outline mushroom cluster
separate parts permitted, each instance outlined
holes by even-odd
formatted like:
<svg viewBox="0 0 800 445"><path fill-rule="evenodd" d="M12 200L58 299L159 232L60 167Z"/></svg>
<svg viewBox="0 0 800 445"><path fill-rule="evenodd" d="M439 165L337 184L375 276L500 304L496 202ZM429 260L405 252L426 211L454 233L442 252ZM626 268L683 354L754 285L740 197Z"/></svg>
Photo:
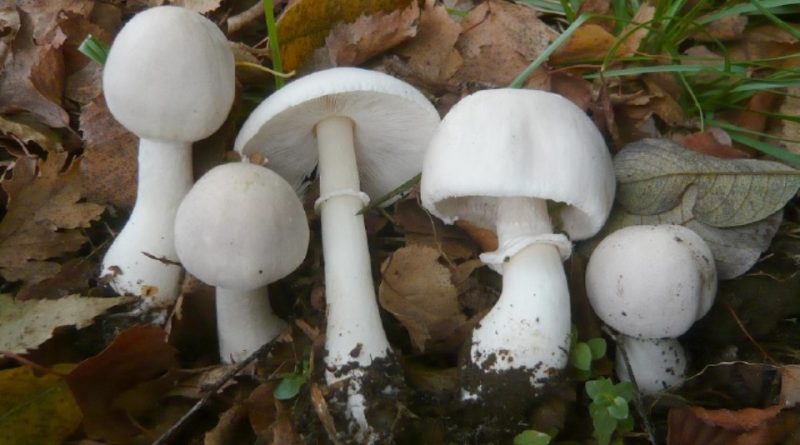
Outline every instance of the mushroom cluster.
<svg viewBox="0 0 800 445"><path fill-rule="evenodd" d="M593 309L603 322L620 333L617 346L623 351L617 354L616 372L622 379L630 379L624 357L630 365L635 382L642 393L652 394L677 385L683 380L687 364L685 351L676 338L684 333L712 307L717 287L717 276L713 257L709 248L700 236L686 227L677 225L628 226L604 238L591 255L586 272L586 290Z"/></svg>

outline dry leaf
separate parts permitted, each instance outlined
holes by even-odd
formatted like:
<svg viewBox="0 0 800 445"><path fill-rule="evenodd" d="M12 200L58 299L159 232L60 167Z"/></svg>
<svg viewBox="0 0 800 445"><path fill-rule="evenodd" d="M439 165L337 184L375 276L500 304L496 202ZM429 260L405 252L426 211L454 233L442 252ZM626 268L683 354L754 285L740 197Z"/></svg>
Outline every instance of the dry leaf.
<svg viewBox="0 0 800 445"><path fill-rule="evenodd" d="M99 96L81 111L80 126L85 141L84 158L81 167L86 197L95 202L112 204L117 207L126 208L132 207L135 201L137 169L137 148L138 138L118 123L109 112L103 97Z"/></svg>
<svg viewBox="0 0 800 445"><path fill-rule="evenodd" d="M119 399L128 390L140 384L156 379L177 366L174 349L166 343L166 333L160 328L153 326L135 326L124 331L101 353L82 362L66 377L68 383L84 415L84 428L89 438L104 439L116 443L129 441L139 430L132 422L131 415L120 406Z"/></svg>
<svg viewBox="0 0 800 445"><path fill-rule="evenodd" d="M416 36L405 44L398 48L396 52L407 59L409 68L421 79L427 82L443 82L453 76L462 63L461 55L453 48L461 32L461 26L449 15L444 7L429 1L421 13Z"/></svg>
<svg viewBox="0 0 800 445"><path fill-rule="evenodd" d="M627 36L623 42L620 49L617 54L620 57L629 57L635 55L642 41L646 38L649 33L649 26L639 26L648 23L655 17L656 7L647 3L642 3L634 16L631 20L622 30L620 36Z"/></svg>
<svg viewBox="0 0 800 445"><path fill-rule="evenodd" d="M0 71L2 71L12 44L21 25L19 13L16 8L14 2L6 2L0 6Z"/></svg>
<svg viewBox="0 0 800 445"><path fill-rule="evenodd" d="M577 28L570 38L553 53L550 60L553 64L557 65L573 63L580 61L590 62L603 60L611 49L617 42L617 38L601 26L591 23L587 23Z"/></svg>
<svg viewBox="0 0 800 445"><path fill-rule="evenodd" d="M240 404L235 404L222 413L218 422L211 430L205 433L203 440L203 445L227 445L235 442L239 430L243 422L247 417L247 411L245 407Z"/></svg>
<svg viewBox="0 0 800 445"><path fill-rule="evenodd" d="M112 307L131 301L130 297L98 298L91 298L73 295L55 300L37 300L19 301L8 295L0 295L0 351L5 351L21 354L36 348L52 337L54 329L64 326L73 326L78 329L91 325L95 317L99 316Z"/></svg>
<svg viewBox="0 0 800 445"><path fill-rule="evenodd" d="M505 87L539 55L559 34L542 22L533 8L504 1L489 0L475 7L461 22L463 32L455 45L463 59L463 63L454 77L461 82L473 82L492 86ZM540 66L524 85L530 88L548 89L549 84L546 69Z"/></svg>
<svg viewBox="0 0 800 445"><path fill-rule="evenodd" d="M679 138L678 142L685 147L701 154L718 157L724 159L736 159L750 157L747 153L733 147L731 138L725 130L714 127L709 127L704 131L699 131Z"/></svg>
<svg viewBox="0 0 800 445"><path fill-rule="evenodd" d="M406 10L412 7L412 0L295 0L284 12L279 19L277 24L283 67L287 71L300 69L309 62L316 49L322 48L332 31L339 25L353 24L361 17L369 17L375 15L389 16L392 12ZM369 25L369 18L357 25L361 29L354 31L354 35L367 37ZM338 35L345 35L349 31L339 28ZM407 34L408 30L398 30L400 35ZM337 53L330 60L340 59ZM343 49L353 52L346 44ZM364 41L365 44L373 42Z"/></svg>
<svg viewBox="0 0 800 445"><path fill-rule="evenodd" d="M75 163L63 175L59 172L65 156L52 153L45 162L40 163L40 176L22 189L16 183L26 183L35 176L33 170L25 163L18 163L14 170L14 180L3 185L10 198L7 213L0 224L0 274L8 280L34 283L56 275L60 267L57 263L45 261L78 250L88 239L77 228L85 228L104 211L104 207L90 203L78 203L81 197L81 185Z"/></svg>
<svg viewBox="0 0 800 445"><path fill-rule="evenodd" d="M57 135L48 128L35 121L23 121L21 117L13 118L5 118L0 115L0 133L10 135L26 144L31 142L48 151L63 151L63 148Z"/></svg>
<svg viewBox="0 0 800 445"><path fill-rule="evenodd" d="M220 7L221 0L171 0L169 3L173 5L180 6L185 8L202 14L207 12L214 11Z"/></svg>
<svg viewBox="0 0 800 445"><path fill-rule="evenodd" d="M702 29L694 33L691 38L696 41L703 42L715 42L719 41L726 42L740 39L748 23L748 16L740 15L731 15L709 23Z"/></svg>
<svg viewBox="0 0 800 445"><path fill-rule="evenodd" d="M780 406L774 406L763 409L753 408L746 408L735 411L722 409L718 410L711 410L700 407L689 407L670 410L668 417L669 429L667 441L668 445L702 444L707 445L774 445L782 442L800 423L800 419L797 412L786 411L782 412Z"/></svg>
<svg viewBox="0 0 800 445"><path fill-rule="evenodd" d="M800 154L800 122L784 119L780 119L778 123L771 129L770 133L783 139L780 143L785 146L788 150L794 153ZM800 116L800 87L788 87L777 113L790 116Z"/></svg>
<svg viewBox="0 0 800 445"><path fill-rule="evenodd" d="M382 281L379 287L379 301L382 307L394 315L406 328L416 349L423 352L427 349L441 347L443 343L459 342L461 329L467 320L458 301L458 290L451 280L451 272L438 262L440 255L438 251L426 246L412 245L398 250L382 264Z"/></svg>

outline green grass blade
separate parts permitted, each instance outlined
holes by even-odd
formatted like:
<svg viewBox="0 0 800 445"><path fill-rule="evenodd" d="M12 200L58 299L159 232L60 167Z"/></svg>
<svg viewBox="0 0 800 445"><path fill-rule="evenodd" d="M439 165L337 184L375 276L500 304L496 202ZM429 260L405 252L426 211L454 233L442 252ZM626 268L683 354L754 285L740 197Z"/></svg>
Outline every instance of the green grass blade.
<svg viewBox="0 0 800 445"><path fill-rule="evenodd" d="M751 14L759 11L759 6L757 6L751 2L746 2L731 7L697 20L698 24L706 24L731 16L742 14ZM771 10L785 6L797 6L797 0L767 0L760 2L760 7Z"/></svg>
<svg viewBox="0 0 800 445"><path fill-rule="evenodd" d="M735 131L729 129L729 134L733 140L747 146L792 165L796 167L800 167L800 155L788 151L775 145L754 139L735 132Z"/></svg>
<svg viewBox="0 0 800 445"><path fill-rule="evenodd" d="M97 63L104 65L106 61L110 48L108 45L89 34L81 43L78 48L79 51Z"/></svg>
<svg viewBox="0 0 800 445"><path fill-rule="evenodd" d="M279 43L275 18L274 15L274 6L272 0L262 0L264 10L267 29L269 39L270 51L273 69L283 74L283 70ZM285 83L285 79L280 76L274 76L276 89L281 88Z"/></svg>

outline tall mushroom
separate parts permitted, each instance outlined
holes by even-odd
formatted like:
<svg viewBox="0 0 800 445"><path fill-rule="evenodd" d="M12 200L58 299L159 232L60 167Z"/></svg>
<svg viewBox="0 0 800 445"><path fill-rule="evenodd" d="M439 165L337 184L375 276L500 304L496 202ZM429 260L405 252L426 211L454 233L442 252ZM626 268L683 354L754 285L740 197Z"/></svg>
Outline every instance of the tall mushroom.
<svg viewBox="0 0 800 445"><path fill-rule="evenodd" d="M611 327L621 333L618 346L625 351L639 389L644 393L651 394L681 383L687 365L685 352L675 337L684 333L712 307L717 287L717 276L712 253L701 237L686 227L675 225L628 226L611 234L598 244L591 256L586 273L586 288L591 305L599 317ZM627 371L621 354L617 354L617 373L622 378L627 378Z"/></svg>
<svg viewBox="0 0 800 445"><path fill-rule="evenodd" d="M569 294L562 262L571 255L571 243L567 236L554 231L550 217L573 239L584 239L596 233L604 223L612 205L615 183L611 159L602 136L583 111L562 96L541 91L499 89L480 91L463 99L446 115L432 141L425 158L422 181L422 204L432 213L448 223L462 219L478 226L497 231L499 249L481 255L481 260L503 275L502 292L498 301L472 333L468 362L462 372L462 399L483 401L520 393L529 398L529 393L520 388L539 389L567 363L571 327Z"/></svg>
<svg viewBox="0 0 800 445"><path fill-rule="evenodd" d="M355 68L336 68L314 73L294 81L269 97L257 107L242 127L235 144L235 149L246 155L260 152L268 159L270 167L301 191L316 167L320 177L320 197L315 204L321 215L327 310L326 351L326 380L330 384L346 380L346 411L352 435L359 442L374 442L381 433L372 425L366 393L391 399L396 391L387 382L386 366L396 367L381 322L375 295L363 216L358 213L368 202L389 192L420 172L424 150L439 121L438 113L426 98L411 86L386 74ZM370 384L375 387L367 390L362 386Z"/></svg>
<svg viewBox="0 0 800 445"><path fill-rule="evenodd" d="M231 163L215 167L200 178L188 193L178 209L175 221L175 242L178 256L186 270L205 283L216 286L216 308L221 361L229 363L242 360L277 335L285 324L273 314L268 298L267 285L287 275L299 266L305 257L309 241L309 231L303 206L291 186L278 175L266 168L248 163Z"/></svg>
<svg viewBox="0 0 800 445"><path fill-rule="evenodd" d="M116 238L103 259L102 272L112 276L111 285L117 292L151 296L168 301L177 296L181 268L173 263L177 260L173 240L174 217L178 206L192 184L191 144L208 136L222 125L231 107L234 96L234 59L226 38L214 24L199 14L179 7L164 6L152 8L138 14L127 23L115 39L104 68L103 79L104 94L110 111L121 124L140 137L138 160L138 185L136 203L126 225Z"/></svg>

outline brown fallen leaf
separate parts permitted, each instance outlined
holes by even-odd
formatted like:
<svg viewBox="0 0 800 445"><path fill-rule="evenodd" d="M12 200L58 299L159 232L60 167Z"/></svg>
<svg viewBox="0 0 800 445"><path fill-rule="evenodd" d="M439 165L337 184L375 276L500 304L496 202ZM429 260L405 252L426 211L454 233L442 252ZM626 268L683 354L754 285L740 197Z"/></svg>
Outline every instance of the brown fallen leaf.
<svg viewBox="0 0 800 445"><path fill-rule="evenodd" d="M462 63L462 58L454 46L461 32L461 27L448 13L444 6L438 5L431 1L427 1L421 13L416 35L406 43L397 49L396 53L407 59L408 66L414 74L424 81L434 83L443 82L453 76Z"/></svg>
<svg viewBox="0 0 800 445"><path fill-rule="evenodd" d="M723 129L712 127L704 131L699 131L679 138L678 141L682 145L690 149L699 153L714 156L725 159L745 158L750 156L745 152L737 149L732 146L732 141L729 135Z"/></svg>
<svg viewBox="0 0 800 445"><path fill-rule="evenodd" d="M45 35L58 25L63 18L63 14L73 14L85 17L88 17L92 11L95 3L91 0L68 0L50 1L28 0L17 0L17 6L30 20L33 31L33 37L36 42L40 44Z"/></svg>
<svg viewBox="0 0 800 445"><path fill-rule="evenodd" d="M166 343L166 332L155 326L135 326L124 331L101 353L82 362L67 376L66 380L84 415L84 428L89 438L104 439L116 443L125 443L140 431L133 423L129 413L120 407L119 398L128 390L140 384L157 379L168 371L177 368L176 351Z"/></svg>
<svg viewBox="0 0 800 445"><path fill-rule="evenodd" d="M84 156L81 166L81 170L87 199L100 203L108 203L120 208L131 208L135 202L137 169L137 150L138 138L118 123L109 112L103 96L98 96L88 105L81 110L80 127L85 141Z"/></svg>
<svg viewBox="0 0 800 445"><path fill-rule="evenodd" d="M781 407L776 405L764 409L754 408L746 408L734 411L725 409L711 410L699 407L690 407L671 409L668 416L669 429L667 439L667 445L774 445L780 443L795 429L800 425L800 417L797 410L782 411Z"/></svg>
<svg viewBox="0 0 800 445"><path fill-rule="evenodd" d="M471 82L492 86L502 87L506 86L558 37L558 33L542 22L533 8L504 1L489 0L476 6L461 22L462 32L456 44L456 48L463 58L463 63L454 77L462 83ZM540 66L524 85L529 88L550 89L546 68Z"/></svg>
<svg viewBox="0 0 800 445"><path fill-rule="evenodd" d="M13 2L6 2L0 6L0 70L1 72L12 44L21 25L19 13Z"/></svg>
<svg viewBox="0 0 800 445"><path fill-rule="evenodd" d="M371 51L367 47L383 47L379 52L388 48L376 43L385 38L394 38L393 33L383 34L372 43L368 37L371 26L380 26L380 18L376 18L375 24L371 25L369 17L374 15L390 17L393 11L403 11L412 7L412 0L296 0L290 4L278 20L277 29L281 46L281 53L284 70L289 71L300 69L309 63L314 64L311 60L316 50L323 47L334 29L340 25L345 26L337 31L341 39L348 34L347 25L358 23L357 30L353 30L351 38L362 36L366 38L363 49L353 48L345 44L340 46L345 52L341 56L335 52L331 55L326 51L322 52L330 63L337 60L359 60L356 56L368 58L377 54L368 55ZM396 19L389 19L389 23L395 20L395 26L405 21ZM407 29L399 29L399 35L408 34ZM382 33L391 30L381 30ZM366 18L358 22L361 17Z"/></svg>
<svg viewBox="0 0 800 445"><path fill-rule="evenodd" d="M648 26L639 26L650 22L655 15L656 8L653 4L643 3L639 8L634 16L628 24L621 31L620 36L626 36L617 55L621 57L629 57L635 55L642 42L648 35L650 31Z"/></svg>
<svg viewBox="0 0 800 445"><path fill-rule="evenodd" d="M467 320L458 300L459 291L451 280L451 271L438 262L440 254L436 249L419 245L413 245L396 250L383 264L381 270L382 279L379 289L379 301L382 307L394 315L407 329L414 347L421 352L431 349L452 349L453 344L460 344L463 339L463 328Z"/></svg>
<svg viewBox="0 0 800 445"><path fill-rule="evenodd" d="M169 3L173 5L180 6L193 11L203 14L209 12L214 11L219 8L221 4L221 0L170 0Z"/></svg>
<svg viewBox="0 0 800 445"><path fill-rule="evenodd" d="M770 134L784 139L778 142L786 147L791 152L800 154L800 122L785 119L781 119L770 128ZM777 113L790 116L800 116L800 87L788 87Z"/></svg>
<svg viewBox="0 0 800 445"><path fill-rule="evenodd" d="M608 31L599 25L592 23L587 23L577 28L570 38L553 53L550 60L555 65L559 65L580 62L601 61L607 56L612 47L616 44L618 39Z"/></svg>
<svg viewBox="0 0 800 445"><path fill-rule="evenodd" d="M203 445L224 445L234 443L238 435L243 423L247 418L247 409L241 404L236 403L220 415L219 421L212 429L204 434L203 441Z"/></svg>
<svg viewBox="0 0 800 445"><path fill-rule="evenodd" d="M718 41L727 42L737 40L741 38L748 23L747 16L737 14L725 17L707 24L704 28L696 32L692 35L692 39L699 42L714 42Z"/></svg>
<svg viewBox="0 0 800 445"><path fill-rule="evenodd" d="M57 135L50 129L31 119L25 119L24 116L7 117L0 116L0 133L10 136L25 144L34 143L46 151L62 151L63 147ZM29 151L25 156L30 156Z"/></svg>
<svg viewBox="0 0 800 445"><path fill-rule="evenodd" d="M18 163L14 170L14 179L2 186L10 197L7 213L0 224L0 275L10 281L21 281L27 283L35 283L54 276L60 268L59 264L48 260L58 258L79 248L89 239L77 229L89 227L90 222L98 218L104 210L102 206L91 203L79 203L81 196L81 185L76 163L72 164L64 174L59 173L67 155L51 153L47 160L39 163L40 174L36 178L34 170L28 163Z"/></svg>
<svg viewBox="0 0 800 445"><path fill-rule="evenodd" d="M275 401L273 395L278 383L277 381L270 381L260 385L253 390L248 398L244 401L244 405L247 409L247 413L250 425L253 430L257 435L267 431L270 426L274 423L277 415L275 405Z"/></svg>

